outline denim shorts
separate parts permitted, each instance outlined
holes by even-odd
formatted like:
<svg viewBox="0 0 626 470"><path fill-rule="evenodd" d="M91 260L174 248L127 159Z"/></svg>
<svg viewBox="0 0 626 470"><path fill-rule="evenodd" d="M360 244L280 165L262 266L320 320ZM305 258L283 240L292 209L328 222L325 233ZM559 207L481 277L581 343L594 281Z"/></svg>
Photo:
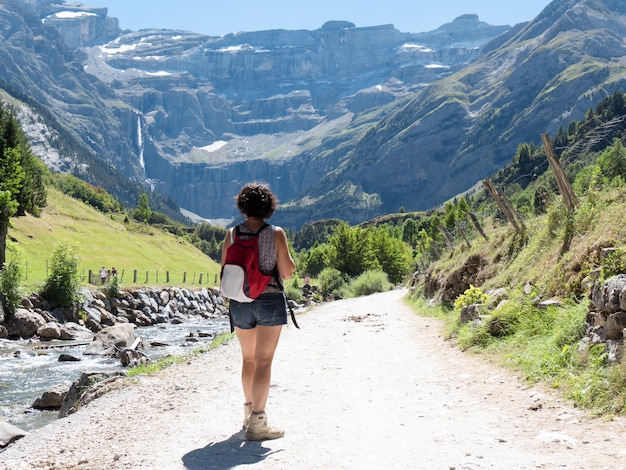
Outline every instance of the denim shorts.
<svg viewBox="0 0 626 470"><path fill-rule="evenodd" d="M287 324L287 315L286 300L283 292L278 293L269 293L263 294L250 303L242 303L232 300L230 302L230 312L231 322L233 326L243 329L251 329L257 326L277 326Z"/></svg>

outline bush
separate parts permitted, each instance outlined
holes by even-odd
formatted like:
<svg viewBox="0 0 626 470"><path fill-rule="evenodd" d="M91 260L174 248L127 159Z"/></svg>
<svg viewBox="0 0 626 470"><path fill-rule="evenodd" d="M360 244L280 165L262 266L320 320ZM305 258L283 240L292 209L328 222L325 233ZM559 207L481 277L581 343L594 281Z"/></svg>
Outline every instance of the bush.
<svg viewBox="0 0 626 470"><path fill-rule="evenodd" d="M299 285L299 281L297 275L294 275L290 282L285 285L285 294L287 299L293 300L297 302L302 300L302 293Z"/></svg>
<svg viewBox="0 0 626 470"><path fill-rule="evenodd" d="M102 289L109 298L117 297L120 291L120 286L121 284L118 275L111 275L109 283Z"/></svg>
<svg viewBox="0 0 626 470"><path fill-rule="evenodd" d="M601 271L603 279L607 279L616 275L621 274L626 274L626 251L622 249L617 249L606 256L602 259L601 264Z"/></svg>
<svg viewBox="0 0 626 470"><path fill-rule="evenodd" d="M77 246L63 241L57 248L52 256L51 271L49 276L45 282L41 295L52 304L61 307L73 307L79 302L79 289L80 283L78 271L79 261Z"/></svg>
<svg viewBox="0 0 626 470"><path fill-rule="evenodd" d="M470 287L462 294L458 296L454 303L455 308L461 308L465 306L476 304L482 304L486 302L488 298L488 296L482 292L480 288L475 287L470 284Z"/></svg>
<svg viewBox="0 0 626 470"><path fill-rule="evenodd" d="M20 285L24 275L20 257L17 251L13 250L11 259L0 272L0 297L4 310L8 316L12 316L15 312L20 303L21 299Z"/></svg>
<svg viewBox="0 0 626 470"><path fill-rule="evenodd" d="M319 274L320 288L321 292L324 297L332 295L336 298L342 298L342 290L345 286L345 282L340 271L334 268L326 268Z"/></svg>
<svg viewBox="0 0 626 470"><path fill-rule="evenodd" d="M355 279L350 282L347 288L348 294L353 297L364 296L379 292L389 291L394 286L389 282L386 272L375 270L373 271L366 271Z"/></svg>

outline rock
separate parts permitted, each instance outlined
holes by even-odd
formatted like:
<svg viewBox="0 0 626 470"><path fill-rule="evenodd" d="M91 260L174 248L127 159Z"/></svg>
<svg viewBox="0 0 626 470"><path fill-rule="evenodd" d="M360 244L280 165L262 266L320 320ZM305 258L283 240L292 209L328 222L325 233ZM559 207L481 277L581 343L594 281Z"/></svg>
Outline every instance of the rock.
<svg viewBox="0 0 626 470"><path fill-rule="evenodd" d="M8 330L2 325L0 325L0 338L8 338Z"/></svg>
<svg viewBox="0 0 626 470"><path fill-rule="evenodd" d="M94 339L94 334L92 331L85 327L73 322L69 322L61 326L61 340L81 340L90 341Z"/></svg>
<svg viewBox="0 0 626 470"><path fill-rule="evenodd" d="M59 418L62 418L77 411L81 407L87 404L107 391L112 384L121 378L123 374L119 373L84 372L78 380L73 383L64 398L61 406L59 410Z"/></svg>
<svg viewBox="0 0 626 470"><path fill-rule="evenodd" d="M60 354L59 359L58 357L58 362L77 362L81 361L81 359L77 357L67 354Z"/></svg>
<svg viewBox="0 0 626 470"><path fill-rule="evenodd" d="M480 304L472 304L470 305L466 305L462 307L459 320L460 324L468 323L476 319L480 316Z"/></svg>
<svg viewBox="0 0 626 470"><path fill-rule="evenodd" d="M111 355L111 351L115 352L128 347L134 342L136 338L134 330L135 326L131 324L122 323L109 327L105 328L95 335L94 341L86 348L83 355Z"/></svg>
<svg viewBox="0 0 626 470"><path fill-rule="evenodd" d="M620 274L605 281L604 285L600 285L599 283L594 284L591 295L592 303L596 310L601 312L614 313L621 310L626 310L626 274ZM624 306L622 309L622 299L624 302Z"/></svg>
<svg viewBox="0 0 626 470"><path fill-rule="evenodd" d="M619 340L623 339L623 332L626 325L626 312L618 312L608 315L606 320L605 325L607 339L612 340Z"/></svg>
<svg viewBox="0 0 626 470"><path fill-rule="evenodd" d="M5 447L14 441L27 435L28 433L6 422L0 421L0 447Z"/></svg>
<svg viewBox="0 0 626 470"><path fill-rule="evenodd" d="M503 288L496 289L492 289L484 293L487 295L488 299L487 305L489 309L493 308L497 305L503 300L508 298L508 293L507 289Z"/></svg>
<svg viewBox="0 0 626 470"><path fill-rule="evenodd" d="M5 322L9 337L30 338L37 334L38 329L46 323L42 316L33 311L30 311L22 308L18 308L12 318L7 322Z"/></svg>
<svg viewBox="0 0 626 470"><path fill-rule="evenodd" d="M562 301L559 299L547 299L547 300L539 302L536 306L541 309L546 309L550 307L562 307L563 305Z"/></svg>
<svg viewBox="0 0 626 470"><path fill-rule="evenodd" d="M607 359L610 364L617 364L621 362L623 356L624 340L610 340L610 339L606 341L606 350L608 355L608 359Z"/></svg>
<svg viewBox="0 0 626 470"><path fill-rule="evenodd" d="M123 367L134 367L141 364L147 363L149 360L147 356L143 352L132 349L123 349L120 353L120 362Z"/></svg>
<svg viewBox="0 0 626 470"><path fill-rule="evenodd" d="M61 324L54 322L52 323L47 323L38 329L37 334L40 338L45 340L62 339Z"/></svg>
<svg viewBox="0 0 626 470"><path fill-rule="evenodd" d="M55 385L50 389L43 393L41 397L37 398L32 405L32 408L40 410L59 410L61 407L64 399L72 384L71 382L64 382L64 383Z"/></svg>

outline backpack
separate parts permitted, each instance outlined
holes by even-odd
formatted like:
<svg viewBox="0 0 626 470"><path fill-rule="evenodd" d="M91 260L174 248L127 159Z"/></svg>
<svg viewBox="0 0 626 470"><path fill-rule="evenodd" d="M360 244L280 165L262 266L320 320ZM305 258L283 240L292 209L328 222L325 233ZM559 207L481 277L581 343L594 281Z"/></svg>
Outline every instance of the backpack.
<svg viewBox="0 0 626 470"><path fill-rule="evenodd" d="M253 301L264 291L272 279L272 275L261 272L259 265L259 253L258 242L260 233L270 225L265 224L255 233L240 233L239 225L230 231L231 243L227 250L225 262L221 271L220 290L223 297L245 303Z"/></svg>

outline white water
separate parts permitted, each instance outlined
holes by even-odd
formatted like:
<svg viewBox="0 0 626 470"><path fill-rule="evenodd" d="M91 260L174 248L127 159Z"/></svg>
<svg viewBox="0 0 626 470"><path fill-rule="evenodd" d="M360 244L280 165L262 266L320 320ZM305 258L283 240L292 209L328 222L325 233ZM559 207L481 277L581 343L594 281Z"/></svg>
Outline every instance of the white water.
<svg viewBox="0 0 626 470"><path fill-rule="evenodd" d="M145 163L143 154L144 154L143 138L142 134L141 121L139 116L137 119L137 141L139 156L139 162L144 174L143 176L145 177Z"/></svg>

